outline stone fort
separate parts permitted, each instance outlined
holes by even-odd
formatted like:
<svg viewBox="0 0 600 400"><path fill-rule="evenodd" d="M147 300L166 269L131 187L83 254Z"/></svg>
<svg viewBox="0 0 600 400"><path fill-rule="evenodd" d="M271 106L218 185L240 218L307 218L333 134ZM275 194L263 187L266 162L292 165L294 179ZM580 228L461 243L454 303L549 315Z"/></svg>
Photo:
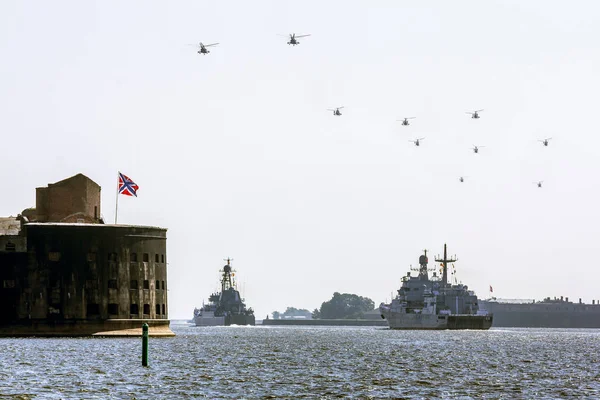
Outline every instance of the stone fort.
<svg viewBox="0 0 600 400"><path fill-rule="evenodd" d="M105 224L101 216L101 187L83 174L78 174L61 181L36 189L36 207L25 209L15 217L0 217L0 335L22 336L89 335L141 335L141 325L148 322L151 336L171 336L168 317L167 288L166 229L159 227Z"/></svg>

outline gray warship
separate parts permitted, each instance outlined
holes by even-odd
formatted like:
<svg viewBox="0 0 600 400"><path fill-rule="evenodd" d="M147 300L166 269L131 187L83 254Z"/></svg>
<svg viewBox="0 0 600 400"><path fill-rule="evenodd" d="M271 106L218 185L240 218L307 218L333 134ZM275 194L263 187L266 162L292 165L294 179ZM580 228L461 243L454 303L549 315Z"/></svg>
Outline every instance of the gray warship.
<svg viewBox="0 0 600 400"><path fill-rule="evenodd" d="M230 265L231 259L226 259L227 263L221 271L221 291L211 294L208 304L204 304L201 308L194 308L194 322L196 326L219 326L242 325L255 325L255 317L252 308L247 308L237 289L236 289L233 277L234 273Z"/></svg>
<svg viewBox="0 0 600 400"><path fill-rule="evenodd" d="M418 276L411 276L410 271L402 280L402 286L398 291L398 295L388 304L382 303L379 308L382 318L387 319L390 329L473 329L486 330L492 326L493 315L479 308L477 295L464 284L448 284L448 263L453 263L457 261L456 257L449 259L447 255L447 248L445 243L443 258L438 257L435 261L442 264L442 275L441 280L434 271L431 280L429 275L427 251L419 258Z"/></svg>

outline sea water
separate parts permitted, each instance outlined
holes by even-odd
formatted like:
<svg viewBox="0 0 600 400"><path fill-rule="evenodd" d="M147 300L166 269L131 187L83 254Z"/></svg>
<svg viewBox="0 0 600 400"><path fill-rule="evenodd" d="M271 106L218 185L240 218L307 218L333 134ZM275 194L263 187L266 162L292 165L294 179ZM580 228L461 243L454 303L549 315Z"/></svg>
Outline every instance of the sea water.
<svg viewBox="0 0 600 400"><path fill-rule="evenodd" d="M172 323L172 330L178 335L173 338L150 338L149 367L141 367L141 338L0 338L0 399L184 399L188 398L231 399L327 398L422 399L519 399L600 398L600 330L536 329L492 329L488 331L398 331L380 327L287 327L267 326L245 327L196 327L184 321Z"/></svg>

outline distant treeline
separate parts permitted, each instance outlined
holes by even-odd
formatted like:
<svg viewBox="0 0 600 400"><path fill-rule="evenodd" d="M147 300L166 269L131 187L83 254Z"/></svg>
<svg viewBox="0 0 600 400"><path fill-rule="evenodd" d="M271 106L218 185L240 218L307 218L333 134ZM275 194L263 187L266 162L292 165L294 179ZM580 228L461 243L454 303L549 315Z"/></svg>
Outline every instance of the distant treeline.
<svg viewBox="0 0 600 400"><path fill-rule="evenodd" d="M281 313L275 310L272 314L273 319L294 318L332 319L353 319L362 318L365 312L372 311L375 305L371 299L353 294L335 292L330 300L323 303L319 309L315 308L312 313L306 309L299 309L292 307L288 307L285 312Z"/></svg>

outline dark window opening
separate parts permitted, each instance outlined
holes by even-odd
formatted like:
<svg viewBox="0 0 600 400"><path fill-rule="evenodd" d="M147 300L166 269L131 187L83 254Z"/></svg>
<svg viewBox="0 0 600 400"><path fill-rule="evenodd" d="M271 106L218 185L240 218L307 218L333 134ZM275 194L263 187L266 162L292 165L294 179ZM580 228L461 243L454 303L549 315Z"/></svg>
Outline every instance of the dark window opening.
<svg viewBox="0 0 600 400"><path fill-rule="evenodd" d="M163 253L161 256L161 263L165 263L165 257Z"/></svg>
<svg viewBox="0 0 600 400"><path fill-rule="evenodd" d="M160 290L160 281L158 280L156 280L155 290L156 288L156 290Z"/></svg>
<svg viewBox="0 0 600 400"><path fill-rule="evenodd" d="M7 289L11 289L16 287L16 281L14 280L4 280L3 283L3 288Z"/></svg>
<svg viewBox="0 0 600 400"><path fill-rule="evenodd" d="M145 289L149 289L149 280L144 280L143 284L143 288Z"/></svg>
<svg viewBox="0 0 600 400"><path fill-rule="evenodd" d="M131 304L130 307L130 314L136 315L136 317L139 313L139 309L137 304Z"/></svg>
<svg viewBox="0 0 600 400"><path fill-rule="evenodd" d="M89 289L98 289L98 281L96 280L86 280L86 288Z"/></svg>
<svg viewBox="0 0 600 400"><path fill-rule="evenodd" d="M156 314L157 316L160 315L160 311L161 309L160 304L156 304Z"/></svg>
<svg viewBox="0 0 600 400"><path fill-rule="evenodd" d="M117 284L117 280L115 279L109 279L108 282L108 288L111 289L116 289L118 288Z"/></svg>
<svg viewBox="0 0 600 400"><path fill-rule="evenodd" d="M114 303L109 303L108 306L108 314L111 315L118 315L118 304Z"/></svg>
<svg viewBox="0 0 600 400"><path fill-rule="evenodd" d="M162 290L165 290L165 281L162 281Z"/></svg>
<svg viewBox="0 0 600 400"><path fill-rule="evenodd" d="M15 243L8 242L5 246L5 251L9 252L9 251L13 252L16 251L16 245Z"/></svg>
<svg viewBox="0 0 600 400"><path fill-rule="evenodd" d="M113 252L109 253L108 254L108 261L116 262L117 260L117 253Z"/></svg>
<svg viewBox="0 0 600 400"><path fill-rule="evenodd" d="M96 206L94 206L94 219L98 219L98 207Z"/></svg>
<svg viewBox="0 0 600 400"><path fill-rule="evenodd" d="M148 315L150 314L150 305L148 304L144 304L143 309L143 314Z"/></svg>
<svg viewBox="0 0 600 400"><path fill-rule="evenodd" d="M131 280L130 283L130 289L138 289L138 281L136 280Z"/></svg>
<svg viewBox="0 0 600 400"><path fill-rule="evenodd" d="M95 261L96 257L96 253L92 252L88 252L87 255L87 260L88 262L92 262Z"/></svg>
<svg viewBox="0 0 600 400"><path fill-rule="evenodd" d="M143 253L143 262L149 262L149 254L147 253Z"/></svg>
<svg viewBox="0 0 600 400"><path fill-rule="evenodd" d="M166 315L166 305L164 304L162 304L162 314L165 315Z"/></svg>
<svg viewBox="0 0 600 400"><path fill-rule="evenodd" d="M155 254L155 262L158 263L159 263L159 254Z"/></svg>
<svg viewBox="0 0 600 400"><path fill-rule="evenodd" d="M130 261L133 262L137 262L137 253L131 253L130 256Z"/></svg>
<svg viewBox="0 0 600 400"><path fill-rule="evenodd" d="M87 315L100 315L100 308L99 304L95 303L88 303L87 306Z"/></svg>

